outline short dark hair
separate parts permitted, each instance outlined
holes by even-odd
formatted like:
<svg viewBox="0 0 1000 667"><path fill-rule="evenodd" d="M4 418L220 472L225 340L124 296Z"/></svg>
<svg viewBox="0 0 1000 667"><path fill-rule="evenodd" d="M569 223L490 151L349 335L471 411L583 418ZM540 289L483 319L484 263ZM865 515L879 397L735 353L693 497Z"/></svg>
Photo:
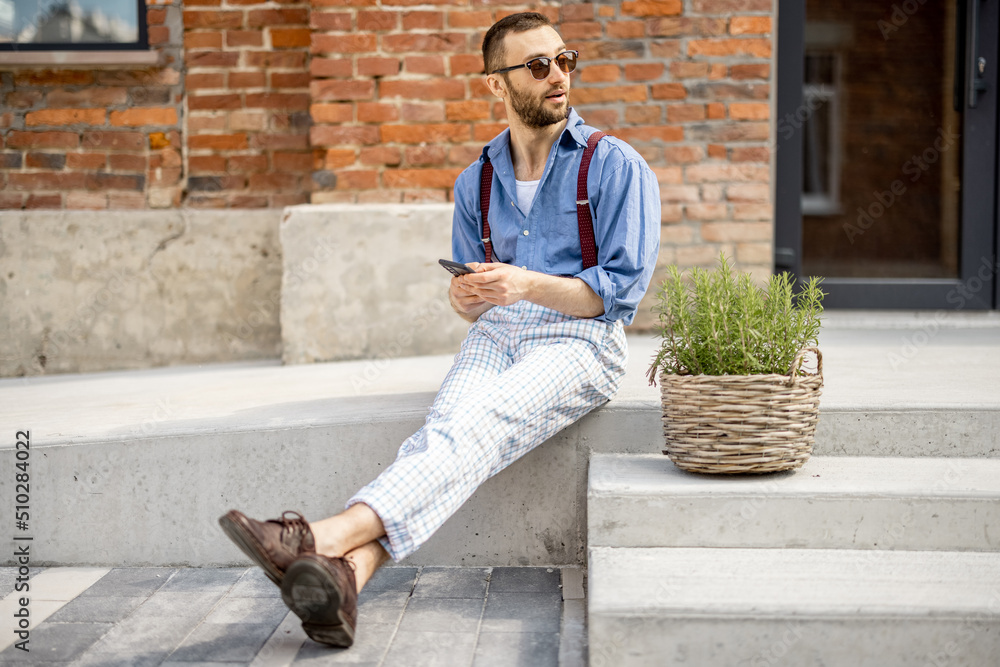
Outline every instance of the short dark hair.
<svg viewBox="0 0 1000 667"><path fill-rule="evenodd" d="M508 16L495 23L487 32L483 40L482 47L485 71L488 74L504 67L505 50L504 45L504 39L507 34L523 32L546 26L553 27L551 21L544 15L534 12L525 12Z"/></svg>

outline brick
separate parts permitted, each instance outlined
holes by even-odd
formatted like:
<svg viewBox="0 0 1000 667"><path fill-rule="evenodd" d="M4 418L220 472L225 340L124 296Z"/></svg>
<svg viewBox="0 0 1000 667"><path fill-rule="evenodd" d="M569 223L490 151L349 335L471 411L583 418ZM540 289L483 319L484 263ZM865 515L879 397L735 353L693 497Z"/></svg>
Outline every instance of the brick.
<svg viewBox="0 0 1000 667"><path fill-rule="evenodd" d="M188 108L192 110L209 110L238 109L242 108L243 104L241 95L232 93L226 94L188 95Z"/></svg>
<svg viewBox="0 0 1000 667"><path fill-rule="evenodd" d="M353 65L352 60L344 58L333 59L317 57L313 57L310 62L310 68L309 72L312 77L321 78L333 77L338 78L350 78L353 74Z"/></svg>
<svg viewBox="0 0 1000 667"><path fill-rule="evenodd" d="M270 28L271 44L273 48L301 48L310 46L312 31L308 28Z"/></svg>
<svg viewBox="0 0 1000 667"><path fill-rule="evenodd" d="M14 82L16 86L62 86L66 85L77 86L93 85L94 81L94 72L87 70L23 70L14 72Z"/></svg>
<svg viewBox="0 0 1000 667"><path fill-rule="evenodd" d="M118 150L142 150L146 148L147 139L145 134L141 132L116 131L95 131L93 132L84 132L82 136L82 146L89 149L102 148Z"/></svg>
<svg viewBox="0 0 1000 667"><path fill-rule="evenodd" d="M155 8L149 7L146 12L147 22L148 25L164 25L167 14L167 10L164 8Z"/></svg>
<svg viewBox="0 0 1000 667"><path fill-rule="evenodd" d="M741 265L745 266L748 264L762 264L766 266L770 266L773 260L773 253L770 243L761 242L759 243L738 243L736 250L736 259Z"/></svg>
<svg viewBox="0 0 1000 667"><path fill-rule="evenodd" d="M748 56L760 58L770 58L772 53L772 42L768 39L706 39L702 40L688 40L688 57L701 56Z"/></svg>
<svg viewBox="0 0 1000 667"><path fill-rule="evenodd" d="M62 170L66 165L66 154L62 153L42 153L30 152L25 157L25 166L30 169L39 169Z"/></svg>
<svg viewBox="0 0 1000 667"><path fill-rule="evenodd" d="M276 134L260 133L249 136L250 147L254 149L265 150L305 150L310 148L308 134L292 135L286 133L280 134Z"/></svg>
<svg viewBox="0 0 1000 667"><path fill-rule="evenodd" d="M225 32L226 38L226 45L230 47L240 47L244 46L261 47L264 45L264 33L260 30L228 30Z"/></svg>
<svg viewBox="0 0 1000 667"><path fill-rule="evenodd" d="M402 160L400 148L392 147L373 147L361 149L360 160L363 165L378 165L395 166L400 164Z"/></svg>
<svg viewBox="0 0 1000 667"><path fill-rule="evenodd" d="M108 196L104 193L82 192L71 192L66 194L66 209L73 210L103 210L107 208L108 204Z"/></svg>
<svg viewBox="0 0 1000 667"><path fill-rule="evenodd" d="M311 28L318 30L346 32L352 30L352 17L350 13L344 12L329 12L311 11L309 18L309 24Z"/></svg>
<svg viewBox="0 0 1000 667"><path fill-rule="evenodd" d="M343 170L337 172L337 189L373 189L378 187L378 172L371 170Z"/></svg>
<svg viewBox="0 0 1000 667"><path fill-rule="evenodd" d="M694 239L693 229L685 225L669 225L661 228L660 235L660 244L681 245L690 245Z"/></svg>
<svg viewBox="0 0 1000 667"><path fill-rule="evenodd" d="M706 106L709 119L724 119L726 115L725 105L721 103L710 103Z"/></svg>
<svg viewBox="0 0 1000 667"><path fill-rule="evenodd" d="M26 126L57 125L73 125L77 124L92 125L104 125L106 113L104 109L44 109L28 112L25 117Z"/></svg>
<svg viewBox="0 0 1000 667"><path fill-rule="evenodd" d="M48 172L25 173L21 172L9 172L8 177L8 187L15 190L35 191L44 190L54 190L63 191L71 189L83 189L88 175L84 173L72 172L62 172L58 173Z"/></svg>
<svg viewBox="0 0 1000 667"><path fill-rule="evenodd" d="M269 208L268 196L235 195L230 200L230 208Z"/></svg>
<svg viewBox="0 0 1000 667"><path fill-rule="evenodd" d="M730 14L734 13L738 14L746 12L771 12L773 8L770 0L692 0L692 9L694 13L701 14Z"/></svg>
<svg viewBox="0 0 1000 667"><path fill-rule="evenodd" d="M381 140L386 143L399 143L408 144L442 142L456 143L470 140L469 126L464 124L452 124L393 125L381 125Z"/></svg>
<svg viewBox="0 0 1000 667"><path fill-rule="evenodd" d="M279 151L274 153L272 160L275 170L283 172L302 172L311 171L313 164L313 155L309 152L289 152Z"/></svg>
<svg viewBox="0 0 1000 667"><path fill-rule="evenodd" d="M357 13L357 30L365 32L383 32L397 29L399 20L399 13L394 11L376 10L359 10Z"/></svg>
<svg viewBox="0 0 1000 667"><path fill-rule="evenodd" d="M377 37L373 34L314 34L312 36L311 52L315 54L320 53L356 53L373 52L377 50Z"/></svg>
<svg viewBox="0 0 1000 667"><path fill-rule="evenodd" d="M628 81L647 81L657 79L662 76L664 69L663 63L636 63L634 64L626 64L625 69L625 76Z"/></svg>
<svg viewBox="0 0 1000 667"><path fill-rule="evenodd" d="M445 59L441 56L406 56L404 60L404 68L407 73L414 74L445 75Z"/></svg>
<svg viewBox="0 0 1000 667"><path fill-rule="evenodd" d="M697 62L679 61L670 63L670 73L672 77L676 79L697 78L704 78L708 77L709 67L708 63L702 62Z"/></svg>
<svg viewBox="0 0 1000 667"><path fill-rule="evenodd" d="M257 108L274 109L297 110L305 110L309 108L310 96L308 93L250 93L246 95L245 108L250 109Z"/></svg>
<svg viewBox="0 0 1000 667"><path fill-rule="evenodd" d="M312 77L309 76L309 72L271 72L271 88L308 88Z"/></svg>
<svg viewBox="0 0 1000 667"><path fill-rule="evenodd" d="M469 98L476 98L495 99L485 82L484 78L473 78L468 81L469 94Z"/></svg>
<svg viewBox="0 0 1000 667"><path fill-rule="evenodd" d="M223 130L227 129L227 117L221 112L208 112L212 115L205 115L205 112L190 112L188 122L188 131L196 133L200 133L207 130Z"/></svg>
<svg viewBox="0 0 1000 667"><path fill-rule="evenodd" d="M616 127L619 123L619 117L616 109L603 108L587 110L587 116L588 120L592 120L594 125L601 127Z"/></svg>
<svg viewBox="0 0 1000 667"><path fill-rule="evenodd" d="M681 203L695 203L700 201L700 191L697 186L687 185L666 185L660 187L660 197L662 202Z"/></svg>
<svg viewBox="0 0 1000 667"><path fill-rule="evenodd" d="M70 91L63 89L56 89L49 92L46 96L46 104L50 107L104 107L127 104L127 89L120 87L93 87L74 91Z"/></svg>
<svg viewBox="0 0 1000 667"><path fill-rule="evenodd" d="M226 170L226 158L215 155L209 155L207 156L193 156L189 157L189 169L191 174L195 175L211 173L224 173Z"/></svg>
<svg viewBox="0 0 1000 667"><path fill-rule="evenodd" d="M732 120L767 120L770 116L770 105L766 103L742 103L734 102L729 104L729 115Z"/></svg>
<svg viewBox="0 0 1000 667"><path fill-rule="evenodd" d="M565 4L560 7L560 23L568 21L590 20L594 18L594 5L591 3L575 3L573 4Z"/></svg>
<svg viewBox="0 0 1000 667"><path fill-rule="evenodd" d="M469 165L478 160L482 150L480 146L453 146L449 148L448 161L453 164L465 165Z"/></svg>
<svg viewBox="0 0 1000 667"><path fill-rule="evenodd" d="M66 156L66 167L72 169L90 169L94 170L103 168L106 163L106 156L102 153L68 153Z"/></svg>
<svg viewBox="0 0 1000 667"><path fill-rule="evenodd" d="M108 208L118 210L136 210L146 208L146 196L142 193L121 193L113 192L108 194Z"/></svg>
<svg viewBox="0 0 1000 667"><path fill-rule="evenodd" d="M628 123L641 125L646 124L654 124L662 122L663 110L660 106L652 105L629 105L625 110L625 118Z"/></svg>
<svg viewBox="0 0 1000 667"><path fill-rule="evenodd" d="M648 97L647 87L642 85L633 85L631 86L611 86L599 88L586 88L573 90L570 97L575 103L582 104L617 102L646 102Z"/></svg>
<svg viewBox="0 0 1000 667"><path fill-rule="evenodd" d="M403 103L401 107L401 115L403 121L414 122L438 122L446 120L446 108L444 103Z"/></svg>
<svg viewBox="0 0 1000 667"><path fill-rule="evenodd" d="M382 47L386 52L393 53L416 52L441 53L455 53L464 51L466 47L466 36L461 33L415 33L413 34L389 34L382 38Z"/></svg>
<svg viewBox="0 0 1000 667"><path fill-rule="evenodd" d="M727 25L725 19L718 18L703 18L681 17L679 18L667 18L650 20L647 24L647 34L654 37L687 37L723 35L727 34Z"/></svg>
<svg viewBox="0 0 1000 667"><path fill-rule="evenodd" d="M733 206L733 219L738 220L770 220L773 216L773 210L770 205L753 203L745 203L741 204L737 204Z"/></svg>
<svg viewBox="0 0 1000 667"><path fill-rule="evenodd" d="M685 206L685 215L688 219L702 221L723 220L728 219L728 206L724 203L693 203Z"/></svg>
<svg viewBox="0 0 1000 667"><path fill-rule="evenodd" d="M235 133L231 134L207 134L191 136L187 139L189 149L238 150L245 149L248 147L247 140L247 135L243 133Z"/></svg>
<svg viewBox="0 0 1000 667"><path fill-rule="evenodd" d="M467 100L469 101L451 102L446 103L446 116L449 121L470 121L485 120L489 119L490 113L490 103L483 100Z"/></svg>
<svg viewBox="0 0 1000 667"><path fill-rule="evenodd" d="M465 99L465 87L461 81L449 79L432 81L384 81L380 82L379 90L381 98L399 97L411 99L428 100L434 100Z"/></svg>
<svg viewBox="0 0 1000 667"><path fill-rule="evenodd" d="M183 11L183 24L185 28L213 28L217 29L230 28L237 28L243 26L243 11L193 10L187 9Z"/></svg>
<svg viewBox="0 0 1000 667"><path fill-rule="evenodd" d="M755 34L770 34L772 29L772 20L770 16L735 16L730 21L730 25L729 32L734 35Z"/></svg>
<svg viewBox="0 0 1000 667"><path fill-rule="evenodd" d="M241 110L229 112L228 118L230 131L264 131L267 127L268 117L265 113L257 111L244 111Z"/></svg>
<svg viewBox="0 0 1000 667"><path fill-rule="evenodd" d="M369 58L358 58L358 74L361 76L392 76L398 74L401 64L398 58L391 58L371 57Z"/></svg>
<svg viewBox="0 0 1000 667"><path fill-rule="evenodd" d="M738 64L732 65L729 69L729 73L730 77L737 80L754 79L761 79L765 80L770 78L770 65L765 63L752 63L750 64Z"/></svg>
<svg viewBox="0 0 1000 667"><path fill-rule="evenodd" d="M616 65L590 65L580 69L580 81L587 83L608 83L617 81L620 77L620 67Z"/></svg>
<svg viewBox="0 0 1000 667"><path fill-rule="evenodd" d="M78 146L80 141L80 136L74 132L51 131L39 132L11 130L6 136L6 144L8 148L42 147L51 148L74 148Z"/></svg>
<svg viewBox="0 0 1000 667"><path fill-rule="evenodd" d="M683 183L683 172L681 167L677 166L668 166L666 167L654 166L650 168L656 176L659 183L664 184L679 184Z"/></svg>
<svg viewBox="0 0 1000 667"><path fill-rule="evenodd" d="M193 53L188 53L185 59L188 70L200 67L225 68L236 67L239 61L240 54L235 52L229 53L207 52L197 52Z"/></svg>
<svg viewBox="0 0 1000 667"><path fill-rule="evenodd" d="M313 100L320 101L373 99L375 91L375 82L368 80L358 80L344 81L332 79L325 80L313 80L310 85L310 94Z"/></svg>
<svg viewBox="0 0 1000 667"><path fill-rule="evenodd" d="M586 21L582 22L568 22L560 24L560 32L563 38L568 41L600 39L603 33L601 24L595 21Z"/></svg>
<svg viewBox="0 0 1000 667"><path fill-rule="evenodd" d="M462 170L458 169L397 169L399 170L386 171L383 175L383 183L385 187L394 188L453 188L456 179Z"/></svg>
<svg viewBox="0 0 1000 667"><path fill-rule="evenodd" d="M630 21L612 21L607 23L605 27L608 38L617 39L635 39L644 37L646 25L643 21L635 20Z"/></svg>
<svg viewBox="0 0 1000 667"><path fill-rule="evenodd" d="M649 43L650 55L656 58L661 58L666 60L670 60L678 58L681 52L681 44L680 40L672 40L654 41Z"/></svg>
<svg viewBox="0 0 1000 667"><path fill-rule="evenodd" d="M770 184L758 183L737 183L726 186L726 190L725 195L727 200L735 202L771 202L771 188Z"/></svg>
<svg viewBox="0 0 1000 667"><path fill-rule="evenodd" d="M637 126L617 128L614 133L616 137L620 138L630 143L637 142L659 141L666 142L675 142L684 140L684 133L683 128L677 126L659 125L653 125L649 126Z"/></svg>
<svg viewBox="0 0 1000 667"><path fill-rule="evenodd" d="M228 86L230 89L251 88L258 88L266 86L266 77L265 72L259 70L249 71L233 71L229 73L229 79Z"/></svg>
<svg viewBox="0 0 1000 667"><path fill-rule="evenodd" d="M250 190L255 192L276 191L287 191L293 189L298 189L300 178L297 174L275 173L262 173L260 174L250 174L249 179L248 186Z"/></svg>
<svg viewBox="0 0 1000 667"><path fill-rule="evenodd" d="M356 159L356 153L355 149L330 149L325 152L323 164L325 169L336 169L353 165ZM399 153L398 149L383 149L381 146L376 148L362 148L361 151L362 156L368 151L387 150Z"/></svg>
<svg viewBox="0 0 1000 667"><path fill-rule="evenodd" d="M747 141L765 141L769 139L770 128L768 123L744 121L739 123L717 124L698 126L688 126L691 139L697 141L705 141L721 143Z"/></svg>
<svg viewBox="0 0 1000 667"><path fill-rule="evenodd" d="M371 145L379 143L379 128L375 126L333 126L325 125L310 127L310 140L312 146L335 146L349 144Z"/></svg>
<svg viewBox="0 0 1000 667"><path fill-rule="evenodd" d="M315 123L344 123L353 121L353 105L349 103L324 103L310 105L310 115Z"/></svg>
<svg viewBox="0 0 1000 667"><path fill-rule="evenodd" d="M368 7L377 5L379 0L311 0L311 5L314 7Z"/></svg>
<svg viewBox="0 0 1000 667"><path fill-rule="evenodd" d="M212 31L186 31L184 35L184 47L186 50L209 49L221 49L223 42L223 33L214 30Z"/></svg>
<svg viewBox="0 0 1000 667"><path fill-rule="evenodd" d="M481 56L469 54L458 54L449 57L449 63L451 75L472 74L485 74L484 65Z"/></svg>
<svg viewBox="0 0 1000 667"><path fill-rule="evenodd" d="M21 91L15 91L7 93L4 98L5 106L12 109L24 109L31 108L43 100L43 92L36 90L23 90Z"/></svg>
<svg viewBox="0 0 1000 667"><path fill-rule="evenodd" d="M22 209L23 195L19 193L0 192L0 209L8 210L15 209Z"/></svg>
<svg viewBox="0 0 1000 667"><path fill-rule="evenodd" d="M40 194L29 194L28 198L24 206L25 209L62 209L62 196L58 194L38 195Z"/></svg>
<svg viewBox="0 0 1000 667"><path fill-rule="evenodd" d="M402 26L403 30L442 30L444 27L444 13L439 11L409 11L402 14Z"/></svg>
<svg viewBox="0 0 1000 667"><path fill-rule="evenodd" d="M656 84L651 86L651 95L653 99L660 100L667 100L684 99L688 96L684 84L674 83L664 83L662 84Z"/></svg>
<svg viewBox="0 0 1000 667"><path fill-rule="evenodd" d="M114 153L108 156L108 168L113 170L130 171L134 172L139 171L145 171L147 164L146 156L142 155L119 153Z"/></svg>
<svg viewBox="0 0 1000 667"><path fill-rule="evenodd" d="M714 159L728 159L728 152L725 146L717 144L708 144L708 157Z"/></svg>
<svg viewBox="0 0 1000 667"><path fill-rule="evenodd" d="M492 15L490 11L475 10L471 11L459 10L452 10L447 13L447 22L449 27L454 28L488 28L492 25L493 21Z"/></svg>
<svg viewBox="0 0 1000 667"><path fill-rule="evenodd" d="M672 104L667 107L667 117L668 121L677 123L704 120L706 117L706 109L705 105L695 104Z"/></svg>
<svg viewBox="0 0 1000 667"><path fill-rule="evenodd" d="M90 190L107 190L111 189L141 191L145 188L146 179L144 174L115 174L104 172L94 172L83 174L85 177L85 187Z"/></svg>
<svg viewBox="0 0 1000 667"><path fill-rule="evenodd" d="M622 2L621 9L622 14L628 16L669 16L680 15L683 10L683 4L681 0L627 0Z"/></svg>
<svg viewBox="0 0 1000 667"><path fill-rule="evenodd" d="M485 143L490 141L502 132L509 126L505 123L478 123L473 125L473 140L479 143Z"/></svg>
<svg viewBox="0 0 1000 667"><path fill-rule="evenodd" d="M766 147L762 146L760 147L739 147L733 148L730 158L731 162L769 162L770 158L770 150Z"/></svg>
<svg viewBox="0 0 1000 667"><path fill-rule="evenodd" d="M708 242L759 241L765 241L770 239L773 233L772 225L768 222L707 222L701 225L701 235L703 240Z"/></svg>
<svg viewBox="0 0 1000 667"><path fill-rule="evenodd" d="M310 20L310 8L285 8L263 9L249 10L247 17L247 26L261 28L279 25L307 25Z"/></svg>
<svg viewBox="0 0 1000 667"><path fill-rule="evenodd" d="M447 147L436 145L429 145L427 146L420 146L406 149L405 154L405 159L408 166L443 166L447 158Z"/></svg>
<svg viewBox="0 0 1000 667"><path fill-rule="evenodd" d="M228 163L227 172L238 174L244 174L256 172L262 172L268 170L268 160L266 156L262 155L235 155L229 158Z"/></svg>
<svg viewBox="0 0 1000 667"><path fill-rule="evenodd" d="M153 46L163 45L169 43L170 39L170 28L166 26L148 26L147 31L147 39L149 44Z"/></svg>
<svg viewBox="0 0 1000 667"><path fill-rule="evenodd" d="M769 166L764 166L744 164L701 164L687 167L685 171L685 178L690 183L723 182L744 182L749 181L770 182Z"/></svg>
<svg viewBox="0 0 1000 667"><path fill-rule="evenodd" d="M703 184L700 186L701 194L701 198L703 202L712 202L716 203L724 201L724 188L722 184Z"/></svg>
<svg viewBox="0 0 1000 667"><path fill-rule="evenodd" d="M359 102L357 105L357 118L358 122L371 123L377 123L394 122L399 120L399 110L397 106L393 104L374 102Z"/></svg>
<svg viewBox="0 0 1000 667"><path fill-rule="evenodd" d="M218 73L191 73L186 76L185 83L185 88L189 90L216 89L225 87L225 75L220 72Z"/></svg>

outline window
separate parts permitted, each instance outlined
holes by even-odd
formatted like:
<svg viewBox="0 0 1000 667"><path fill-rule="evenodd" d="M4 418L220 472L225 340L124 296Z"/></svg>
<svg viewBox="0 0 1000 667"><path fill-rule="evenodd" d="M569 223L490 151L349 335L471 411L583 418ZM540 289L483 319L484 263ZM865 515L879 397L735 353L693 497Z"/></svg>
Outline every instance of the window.
<svg viewBox="0 0 1000 667"><path fill-rule="evenodd" d="M834 215L840 213L840 178L841 156L839 140L839 71L840 59L836 53L807 52L805 58L805 69L803 99L805 105L810 111L804 123L803 146L803 179L802 212L806 215Z"/></svg>
<svg viewBox="0 0 1000 667"><path fill-rule="evenodd" d="M145 0L0 0L0 51L101 50L148 49Z"/></svg>

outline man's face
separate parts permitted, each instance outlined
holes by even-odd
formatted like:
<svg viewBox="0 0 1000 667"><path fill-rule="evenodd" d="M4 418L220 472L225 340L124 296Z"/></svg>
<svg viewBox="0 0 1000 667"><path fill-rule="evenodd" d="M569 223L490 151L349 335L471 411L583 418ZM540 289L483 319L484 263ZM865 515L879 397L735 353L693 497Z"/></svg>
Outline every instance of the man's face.
<svg viewBox="0 0 1000 667"><path fill-rule="evenodd" d="M525 126L539 128L558 123L566 119L569 113L568 93L570 86L570 75L561 71L553 61L546 79L536 80L527 68L518 69L505 74L512 109ZM538 57L553 58L567 47L554 29L544 26L527 32L508 34L505 39L506 54L504 66L516 65Z"/></svg>

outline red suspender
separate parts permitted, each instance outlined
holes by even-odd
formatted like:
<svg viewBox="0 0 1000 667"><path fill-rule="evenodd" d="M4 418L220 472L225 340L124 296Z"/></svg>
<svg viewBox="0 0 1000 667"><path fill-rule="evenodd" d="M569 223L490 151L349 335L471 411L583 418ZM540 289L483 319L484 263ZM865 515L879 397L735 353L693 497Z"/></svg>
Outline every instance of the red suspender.
<svg viewBox="0 0 1000 667"><path fill-rule="evenodd" d="M584 270L597 265L597 252L587 187L587 177L592 157L598 143L606 134L599 131L590 135L587 147L584 151L578 175L577 201L578 223L582 257Z"/></svg>
<svg viewBox="0 0 1000 667"><path fill-rule="evenodd" d="M597 252L587 188L587 181L590 163L598 142L608 134L598 131L590 135L587 146L583 154L578 174L578 183L576 203L577 207L579 235L584 269L597 265ZM481 239L484 245L486 262L492 262L492 244L488 216L493 170L485 149L483 154L484 162L481 178L481 206L483 226Z"/></svg>

